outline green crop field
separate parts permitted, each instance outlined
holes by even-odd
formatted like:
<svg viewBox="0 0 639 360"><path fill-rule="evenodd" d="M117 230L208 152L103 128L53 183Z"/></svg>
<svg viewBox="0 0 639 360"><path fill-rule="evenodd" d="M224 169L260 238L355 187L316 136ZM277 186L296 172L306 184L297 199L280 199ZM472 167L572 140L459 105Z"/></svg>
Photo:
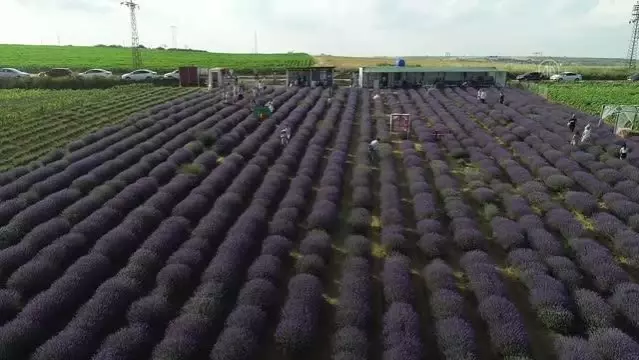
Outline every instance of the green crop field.
<svg viewBox="0 0 639 360"><path fill-rule="evenodd" d="M120 47L48 46L30 45L0 45L0 67L13 67L30 72L36 72L56 67L64 67L79 71L83 71L92 68L103 68L118 73L124 73L132 70L131 65L131 49ZM256 69L264 71L299 66L307 66L314 63L313 57L303 53L275 54L240 54L212 53L199 51L141 49L144 67L153 70L161 72L170 72L180 66L227 67L243 72L248 72Z"/></svg>
<svg viewBox="0 0 639 360"><path fill-rule="evenodd" d="M529 89L546 97L551 101L564 104L581 110L592 115L600 115L602 110L602 106L608 104L631 105L639 105L639 84L632 82L583 82L579 83L568 84L558 83L545 83L538 85L530 85Z"/></svg>
<svg viewBox="0 0 639 360"><path fill-rule="evenodd" d="M197 90L189 88L155 87L147 85L117 86L106 90L0 90L0 163L0 170L28 163L43 156L54 149L63 147L72 141L98 129L123 121L130 114L155 105L164 103L175 98Z"/></svg>
<svg viewBox="0 0 639 360"><path fill-rule="evenodd" d="M450 67L495 67L501 70L507 71L512 75L535 71L540 71L537 64L541 59L535 59L533 63L524 64L505 61L493 61L483 58L464 59L437 57L425 57L405 57L408 66L417 66L427 68ZM602 59L598 61L586 61L590 59L584 59L580 61L576 57L572 63L566 64L562 67L562 71L573 71L582 74L585 80L621 80L626 79L629 74L627 68L614 61L606 61L606 59ZM395 60L391 57L352 57L330 56L323 55L314 57L317 65L329 65L334 66L340 69L346 69L353 70L363 66L368 67L393 65Z"/></svg>

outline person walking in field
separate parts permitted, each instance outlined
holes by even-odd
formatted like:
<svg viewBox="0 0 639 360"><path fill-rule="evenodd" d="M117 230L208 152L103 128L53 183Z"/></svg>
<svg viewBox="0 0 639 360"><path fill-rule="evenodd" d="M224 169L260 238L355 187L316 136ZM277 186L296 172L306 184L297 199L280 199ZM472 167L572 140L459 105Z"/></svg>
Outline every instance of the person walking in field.
<svg viewBox="0 0 639 360"><path fill-rule="evenodd" d="M574 132L576 125L577 120L575 114L573 113L568 123L567 122L568 127L572 133L573 132Z"/></svg>
<svg viewBox="0 0 639 360"><path fill-rule="evenodd" d="M291 132L289 127L284 127L280 132L280 141L282 146L284 146L288 145L289 142L291 137Z"/></svg>
<svg viewBox="0 0 639 360"><path fill-rule="evenodd" d="M483 104L487 103L486 102L487 95L486 91L482 89L480 92L480 102Z"/></svg>
<svg viewBox="0 0 639 360"><path fill-rule="evenodd" d="M583 143L589 141L589 140L591 136L591 125L589 124L588 123L584 129L584 132L581 138L581 141L579 142Z"/></svg>
<svg viewBox="0 0 639 360"><path fill-rule="evenodd" d="M624 143L619 150L619 157L621 160L625 160L627 157L629 151L626 143Z"/></svg>
<svg viewBox="0 0 639 360"><path fill-rule="evenodd" d="M375 161L378 157L378 151L380 140L379 138L376 138L370 142L369 147L369 155L371 159L371 161Z"/></svg>
<svg viewBox="0 0 639 360"><path fill-rule="evenodd" d="M574 146L577 145L577 144L579 140L579 136L580 134L578 130L576 133L574 133L570 142L570 144Z"/></svg>
<svg viewBox="0 0 639 360"><path fill-rule="evenodd" d="M265 105L269 110L272 114L275 110L275 109L272 101L270 101L265 104Z"/></svg>

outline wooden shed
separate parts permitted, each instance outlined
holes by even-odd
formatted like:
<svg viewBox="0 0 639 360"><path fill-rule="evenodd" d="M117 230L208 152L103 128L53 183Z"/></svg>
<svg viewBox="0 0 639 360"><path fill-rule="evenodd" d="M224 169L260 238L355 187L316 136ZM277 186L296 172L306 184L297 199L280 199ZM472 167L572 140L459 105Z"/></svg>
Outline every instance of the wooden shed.
<svg viewBox="0 0 639 360"><path fill-rule="evenodd" d="M286 80L287 85L308 86L333 86L333 76L334 66L313 66L311 67L306 67L286 68Z"/></svg>

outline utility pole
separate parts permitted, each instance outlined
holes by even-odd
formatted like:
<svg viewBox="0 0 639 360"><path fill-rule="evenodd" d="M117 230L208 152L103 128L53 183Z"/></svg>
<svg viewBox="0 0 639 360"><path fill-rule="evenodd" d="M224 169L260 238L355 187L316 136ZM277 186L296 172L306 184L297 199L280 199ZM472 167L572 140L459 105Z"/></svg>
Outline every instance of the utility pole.
<svg viewBox="0 0 639 360"><path fill-rule="evenodd" d="M636 61L638 49L639 41L639 1L638 1L633 7L629 24L633 24L632 33L630 42L627 54L627 64L629 69L636 69Z"/></svg>
<svg viewBox="0 0 639 360"><path fill-rule="evenodd" d="M120 4L129 8L130 12L131 39L132 60L132 64L134 69L138 69L142 67L142 62L140 50L139 38L137 28L136 10L139 9L139 5L132 0L128 0L120 3Z"/></svg>
<svg viewBox="0 0 639 360"><path fill-rule="evenodd" d="M170 25L171 30L172 42L172 47L173 49L177 49L178 45L177 38L177 26L172 25L171 27Z"/></svg>
<svg viewBox="0 0 639 360"><path fill-rule="evenodd" d="M254 34L254 50L255 54L258 54L258 43L257 32L255 29Z"/></svg>

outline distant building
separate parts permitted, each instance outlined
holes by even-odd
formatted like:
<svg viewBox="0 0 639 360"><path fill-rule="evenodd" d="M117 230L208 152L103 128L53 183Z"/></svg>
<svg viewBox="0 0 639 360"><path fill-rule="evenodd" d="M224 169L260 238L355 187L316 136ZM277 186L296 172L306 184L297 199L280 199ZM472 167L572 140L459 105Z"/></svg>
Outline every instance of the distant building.
<svg viewBox="0 0 639 360"><path fill-rule="evenodd" d="M471 68L458 67L448 68L395 67L393 66L384 66L382 67L363 67L359 69L359 77L358 86L366 88L384 88L425 86L432 85L437 83L447 85L457 86L466 82L473 86L479 86L483 87L492 85L505 86L507 72L499 70L493 67Z"/></svg>
<svg viewBox="0 0 639 360"><path fill-rule="evenodd" d="M304 67L286 68L286 79L287 85L306 86L333 86L333 76L334 66L312 66L310 67Z"/></svg>

